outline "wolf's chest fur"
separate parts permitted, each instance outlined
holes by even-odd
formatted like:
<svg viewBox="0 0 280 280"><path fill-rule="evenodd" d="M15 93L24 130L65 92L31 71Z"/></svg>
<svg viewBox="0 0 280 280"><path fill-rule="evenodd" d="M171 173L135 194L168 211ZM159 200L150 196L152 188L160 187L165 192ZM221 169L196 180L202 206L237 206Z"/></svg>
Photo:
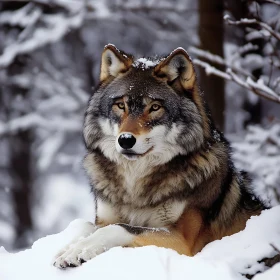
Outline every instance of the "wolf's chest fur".
<svg viewBox="0 0 280 280"><path fill-rule="evenodd" d="M169 172L163 168L162 170L157 167L153 167L147 168L147 161L128 162L128 165L118 165L106 160L107 159L97 154L91 154L86 157L85 163L94 187L97 203L97 215L99 220L105 223L115 223L120 222L135 225L159 227L174 223L179 219L187 204L186 200L175 200L173 195L183 193L188 193L188 188L184 179L176 174L169 165Z"/></svg>
<svg viewBox="0 0 280 280"><path fill-rule="evenodd" d="M179 218L182 214L186 206L186 201L179 202L175 202L171 200L165 202L154 207L146 207L138 208L131 205L123 205L125 204L113 205L108 203L97 197L97 211L98 223L105 224L120 223L124 223L135 226L154 227L166 227L175 223Z"/></svg>

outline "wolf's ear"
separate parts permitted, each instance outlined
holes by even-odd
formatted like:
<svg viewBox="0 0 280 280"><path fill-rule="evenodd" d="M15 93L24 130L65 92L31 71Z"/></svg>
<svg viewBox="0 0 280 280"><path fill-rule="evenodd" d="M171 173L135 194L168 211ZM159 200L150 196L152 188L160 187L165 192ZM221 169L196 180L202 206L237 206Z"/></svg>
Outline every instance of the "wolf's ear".
<svg viewBox="0 0 280 280"><path fill-rule="evenodd" d="M182 48L178 48L171 52L169 56L163 60L155 67L154 72L155 75L161 78L165 78L168 82L172 82L179 78L179 80L184 89L188 90L193 88L196 78L194 67L189 56L186 51Z"/></svg>
<svg viewBox="0 0 280 280"><path fill-rule="evenodd" d="M117 49L114 45L110 44L106 46L105 47L103 53L102 52L101 66L100 81L102 82L111 76L113 77L117 77L119 73L123 73L127 71L132 64L133 62L133 57Z"/></svg>

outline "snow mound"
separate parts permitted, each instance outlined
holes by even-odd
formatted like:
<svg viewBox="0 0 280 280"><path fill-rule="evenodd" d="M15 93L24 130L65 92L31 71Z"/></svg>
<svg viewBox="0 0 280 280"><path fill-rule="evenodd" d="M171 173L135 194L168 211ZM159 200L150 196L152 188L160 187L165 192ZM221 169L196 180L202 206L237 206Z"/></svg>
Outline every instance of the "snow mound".
<svg viewBox="0 0 280 280"><path fill-rule="evenodd" d="M267 270L263 264L257 262L266 257L273 257L277 253L270 244L280 248L280 205L264 212L258 217L252 217L248 222L245 230L236 234L208 244L202 251L194 257L189 257L178 254L172 250L150 246L139 248L114 248L100 255L79 267L61 270L51 266L54 255L75 236L85 221L81 220L74 220L63 232L40 239L33 244L32 248L16 253L8 253L4 248L0 248L0 279L10 280L23 279L57 280L64 279L81 279L85 280L90 279L134 279L167 279L172 280L189 279L196 280L211 279L235 280L246 279L243 274L249 273L253 274L259 271L266 271L255 276L253 280L275 280L280 278L280 263Z"/></svg>

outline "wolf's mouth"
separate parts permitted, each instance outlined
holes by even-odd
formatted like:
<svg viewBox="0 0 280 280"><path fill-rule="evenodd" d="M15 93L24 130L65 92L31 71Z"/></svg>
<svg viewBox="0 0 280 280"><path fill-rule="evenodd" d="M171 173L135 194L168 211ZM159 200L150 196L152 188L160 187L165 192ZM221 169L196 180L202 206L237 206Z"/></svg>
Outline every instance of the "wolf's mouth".
<svg viewBox="0 0 280 280"><path fill-rule="evenodd" d="M149 153L153 148L152 146L151 148L146 151L146 152L142 154L136 153L132 150L126 150L121 152L121 154L125 156L126 158L131 160L135 160L140 157L142 157Z"/></svg>
<svg viewBox="0 0 280 280"><path fill-rule="evenodd" d="M122 153L122 155L126 158L130 160L135 160L141 156L141 154L129 153Z"/></svg>

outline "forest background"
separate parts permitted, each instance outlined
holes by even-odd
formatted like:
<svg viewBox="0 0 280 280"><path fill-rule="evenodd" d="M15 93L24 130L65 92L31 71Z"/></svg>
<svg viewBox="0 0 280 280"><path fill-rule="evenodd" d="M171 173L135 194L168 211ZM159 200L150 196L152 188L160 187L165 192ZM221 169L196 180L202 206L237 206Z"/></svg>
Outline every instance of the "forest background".
<svg viewBox="0 0 280 280"><path fill-rule="evenodd" d="M256 192L273 206L280 202L280 2L275 0L259 0L255 1L237 0L194 1L178 0L143 1L139 0L36 0L32 1L0 1L0 210L0 245L9 250L16 250L30 246L37 238L62 230L74 219L79 217L92 220L94 208L93 201L82 164L85 153L82 136L83 115L89 98L98 82L100 58L104 45L111 43L122 49L139 57L169 54L176 47L183 47L189 52L195 64L202 89L216 123L232 143L234 159L238 168L246 170L253 178Z"/></svg>

